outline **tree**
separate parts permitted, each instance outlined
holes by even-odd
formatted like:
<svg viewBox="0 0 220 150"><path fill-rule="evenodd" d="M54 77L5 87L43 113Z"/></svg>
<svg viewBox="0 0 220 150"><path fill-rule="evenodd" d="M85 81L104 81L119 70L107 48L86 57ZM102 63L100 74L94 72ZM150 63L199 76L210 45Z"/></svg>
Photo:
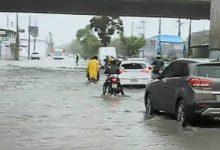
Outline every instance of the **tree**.
<svg viewBox="0 0 220 150"><path fill-rule="evenodd" d="M67 53L73 53L71 54L79 53L82 57L83 54L82 47L80 43L76 40L75 39L71 41L71 43L61 46L64 47Z"/></svg>
<svg viewBox="0 0 220 150"><path fill-rule="evenodd" d="M97 51L100 45L100 41L98 39L93 33L90 29L90 27L88 24L86 27L77 31L76 37L77 41L81 44L84 55L89 56L91 56L97 53L99 51Z"/></svg>
<svg viewBox="0 0 220 150"><path fill-rule="evenodd" d="M122 44L126 47L128 56L131 57L132 57L138 54L139 53L139 49L143 47L146 43L145 39L142 37L137 37L131 36L133 37L127 37L121 36L121 40Z"/></svg>
<svg viewBox="0 0 220 150"><path fill-rule="evenodd" d="M123 24L122 20L118 17L102 16L94 16L90 21L90 26L93 31L97 32L98 36L101 40L101 46L104 47L108 46L111 40L111 36L117 32L117 34L121 34L119 33L123 32Z"/></svg>
<svg viewBox="0 0 220 150"><path fill-rule="evenodd" d="M117 51L118 54L123 56L127 56L127 51L125 45L123 45L120 39L121 38L116 38L112 39L109 45L111 47L115 47Z"/></svg>

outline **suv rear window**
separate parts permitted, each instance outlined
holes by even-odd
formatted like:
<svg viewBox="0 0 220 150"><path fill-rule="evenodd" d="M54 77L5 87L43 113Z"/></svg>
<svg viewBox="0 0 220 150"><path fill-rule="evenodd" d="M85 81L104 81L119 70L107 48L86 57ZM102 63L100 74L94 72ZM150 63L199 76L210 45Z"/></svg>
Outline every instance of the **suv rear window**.
<svg viewBox="0 0 220 150"><path fill-rule="evenodd" d="M204 65L199 65L195 68L197 68L197 74L198 76L207 77L216 78L220 78L220 64L208 64Z"/></svg>
<svg viewBox="0 0 220 150"><path fill-rule="evenodd" d="M146 65L141 63L131 63L127 64L122 64L121 68L122 67L125 69L145 69L146 67Z"/></svg>

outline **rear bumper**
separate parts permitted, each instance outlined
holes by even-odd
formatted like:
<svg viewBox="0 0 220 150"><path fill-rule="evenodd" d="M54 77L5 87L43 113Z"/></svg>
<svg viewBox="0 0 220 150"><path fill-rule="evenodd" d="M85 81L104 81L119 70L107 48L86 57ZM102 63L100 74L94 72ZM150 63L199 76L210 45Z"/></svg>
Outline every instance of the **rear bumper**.
<svg viewBox="0 0 220 150"><path fill-rule="evenodd" d="M220 108L207 108L206 110L202 112L201 116L213 116L220 115Z"/></svg>
<svg viewBox="0 0 220 150"><path fill-rule="evenodd" d="M32 61L34 59L41 59L38 57L31 57Z"/></svg>
<svg viewBox="0 0 220 150"><path fill-rule="evenodd" d="M212 101L206 101L196 102L193 106L189 106L188 109L189 116L220 116L220 101L214 100L210 100Z"/></svg>
<svg viewBox="0 0 220 150"><path fill-rule="evenodd" d="M121 85L147 85L150 81L150 79L146 79L148 78L144 79L137 79L136 81L128 78L120 78Z"/></svg>
<svg viewBox="0 0 220 150"><path fill-rule="evenodd" d="M64 57L53 57L53 59L64 59Z"/></svg>

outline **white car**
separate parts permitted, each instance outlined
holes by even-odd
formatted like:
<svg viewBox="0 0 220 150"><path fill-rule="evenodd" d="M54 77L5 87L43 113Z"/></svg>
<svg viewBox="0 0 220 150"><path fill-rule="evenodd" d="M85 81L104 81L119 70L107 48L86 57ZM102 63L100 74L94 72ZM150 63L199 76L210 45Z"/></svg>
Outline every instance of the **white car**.
<svg viewBox="0 0 220 150"><path fill-rule="evenodd" d="M55 50L54 52L53 59L64 59L64 55L63 51L58 49L59 50Z"/></svg>
<svg viewBox="0 0 220 150"><path fill-rule="evenodd" d="M31 60L38 59L39 61L40 57L38 52L33 52L31 55Z"/></svg>
<svg viewBox="0 0 220 150"><path fill-rule="evenodd" d="M120 73L119 77L121 82L121 85L147 85L151 80L151 72L149 68L147 67L150 67L149 64L146 63L142 61L123 61L120 66Z"/></svg>

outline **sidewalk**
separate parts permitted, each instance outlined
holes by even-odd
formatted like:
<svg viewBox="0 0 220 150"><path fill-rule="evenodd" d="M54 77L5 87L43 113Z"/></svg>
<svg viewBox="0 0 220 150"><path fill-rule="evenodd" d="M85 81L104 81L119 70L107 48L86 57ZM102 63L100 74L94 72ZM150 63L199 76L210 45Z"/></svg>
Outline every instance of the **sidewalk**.
<svg viewBox="0 0 220 150"><path fill-rule="evenodd" d="M19 61L5 60L0 60L0 67L9 66L23 67L30 68L36 68L53 69L86 69L87 65L86 61L82 60L84 59L79 60L79 66L76 66L75 61L73 58L70 58L66 57L62 60L54 60L54 59L50 57L48 58L42 58L39 60L32 60L22 59L22 57Z"/></svg>

